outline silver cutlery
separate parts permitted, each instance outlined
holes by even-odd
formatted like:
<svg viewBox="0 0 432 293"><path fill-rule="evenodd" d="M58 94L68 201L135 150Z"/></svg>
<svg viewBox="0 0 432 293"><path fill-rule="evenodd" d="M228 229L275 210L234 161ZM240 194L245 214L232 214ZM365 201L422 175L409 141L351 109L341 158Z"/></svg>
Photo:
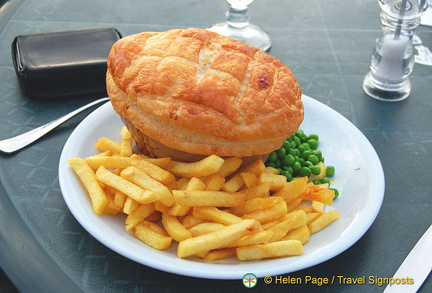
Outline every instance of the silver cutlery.
<svg viewBox="0 0 432 293"><path fill-rule="evenodd" d="M8 153L12 153L22 149L23 148L34 142L43 136L62 124L76 115L93 106L109 100L110 98L106 97L94 101L79 108L69 113L46 124L38 127L25 133L21 134L17 136L0 141L0 152Z"/></svg>

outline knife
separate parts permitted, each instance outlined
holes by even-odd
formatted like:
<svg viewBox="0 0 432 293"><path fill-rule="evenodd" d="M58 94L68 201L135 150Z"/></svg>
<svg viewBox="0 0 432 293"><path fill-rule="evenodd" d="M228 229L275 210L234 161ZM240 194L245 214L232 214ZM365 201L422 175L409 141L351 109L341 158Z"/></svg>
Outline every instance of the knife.
<svg viewBox="0 0 432 293"><path fill-rule="evenodd" d="M408 292L416 292L427 278L431 271L432 265L432 224L423 235L405 259L393 277L393 280L410 278L413 280L413 284L399 284L395 283L386 285L387 286L383 293Z"/></svg>

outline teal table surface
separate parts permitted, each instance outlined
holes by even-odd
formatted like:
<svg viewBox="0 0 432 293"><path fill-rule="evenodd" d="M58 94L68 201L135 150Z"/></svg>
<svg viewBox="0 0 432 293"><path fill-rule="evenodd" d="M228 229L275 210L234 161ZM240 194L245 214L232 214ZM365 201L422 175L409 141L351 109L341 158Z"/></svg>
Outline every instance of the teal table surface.
<svg viewBox="0 0 432 293"><path fill-rule="evenodd" d="M375 0L340 1L306 0L302 1L256 0L250 6L251 21L265 29L271 37L273 45L269 52L291 68L305 95L317 100L338 112L350 121L368 138L380 158L385 174L385 195L381 209L374 223L356 243L335 257L314 266L285 275L298 278L344 276L354 278L372 276L390 278L431 223L432 197L431 171L432 161L432 66L416 63L411 77L412 93L407 100L396 103L386 103L368 97L362 90L363 77L369 71L370 57L376 38L380 36L381 28L379 17L380 8ZM161 271L136 263L106 247L91 235L77 222L65 203L59 187L58 164L63 146L74 129L92 111L88 109L26 149L12 155L0 154L0 266L20 292L200 292L204 290L208 292L288 292L302 290L309 292L382 292L385 286L366 284L336 284L319 286L310 284L278 284L266 285L261 279L253 290L245 288L240 280L219 280L188 277ZM95 99L91 94L74 99L40 100L27 97L20 88L12 63L11 44L15 36L32 33L100 27L114 27L124 36L144 31L162 31L174 28L200 27L204 28L224 20L224 14L228 6L224 0L162 0L158 1L140 0L10 0L0 2L0 140L22 133L43 124ZM417 45L432 49L432 27L420 26L416 31ZM432 292L432 282L430 277L422 286L420 292Z"/></svg>

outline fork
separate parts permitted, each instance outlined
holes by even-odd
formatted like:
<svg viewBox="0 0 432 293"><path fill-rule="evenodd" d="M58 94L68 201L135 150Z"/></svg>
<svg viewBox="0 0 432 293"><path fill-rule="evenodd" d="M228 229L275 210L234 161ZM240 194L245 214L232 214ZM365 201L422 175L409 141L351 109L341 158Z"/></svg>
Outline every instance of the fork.
<svg viewBox="0 0 432 293"><path fill-rule="evenodd" d="M79 108L63 116L27 132L14 137L10 138L0 141L0 152L7 153L13 153L24 148L37 140L54 129L81 112L93 106L109 100L110 98L106 97L94 101Z"/></svg>

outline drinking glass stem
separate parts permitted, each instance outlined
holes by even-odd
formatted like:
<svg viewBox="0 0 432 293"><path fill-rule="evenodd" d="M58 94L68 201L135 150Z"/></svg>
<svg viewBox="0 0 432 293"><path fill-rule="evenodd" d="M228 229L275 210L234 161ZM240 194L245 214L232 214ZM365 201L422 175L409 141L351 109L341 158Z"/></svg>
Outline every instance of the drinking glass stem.
<svg viewBox="0 0 432 293"><path fill-rule="evenodd" d="M248 12L248 8L247 7L243 9L236 9L232 7L230 7L228 11L226 13L226 19L229 26L234 28L241 29L245 28L249 25L250 21L250 16Z"/></svg>

